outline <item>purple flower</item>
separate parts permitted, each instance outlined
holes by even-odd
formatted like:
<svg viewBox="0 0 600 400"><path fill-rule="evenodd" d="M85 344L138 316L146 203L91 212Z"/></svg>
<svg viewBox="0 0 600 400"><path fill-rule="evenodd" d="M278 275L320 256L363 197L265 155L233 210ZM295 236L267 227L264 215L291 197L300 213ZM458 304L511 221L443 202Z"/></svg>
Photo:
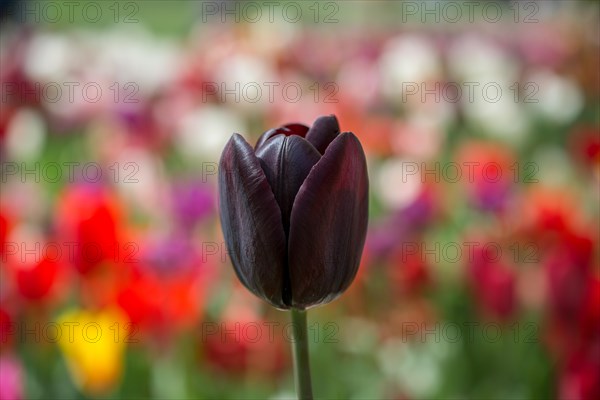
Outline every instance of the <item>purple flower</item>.
<svg viewBox="0 0 600 400"><path fill-rule="evenodd" d="M150 241L148 248L143 258L150 267L158 274L167 276L176 274L185 271L194 265L193 261L196 256L192 243L183 235L179 234L173 234L167 237Z"/></svg>
<svg viewBox="0 0 600 400"><path fill-rule="evenodd" d="M302 124L291 124L263 133L254 150L239 134L234 134L224 149L219 166L219 197L221 222L226 244L235 270L242 283L254 294L281 309L297 308L302 309L332 301L348 288L357 273L365 240L368 217L368 180L365 156L359 141L352 132L341 133L335 115L318 118L310 129Z"/></svg>
<svg viewBox="0 0 600 400"><path fill-rule="evenodd" d="M215 206L215 202L213 190L207 183L197 182L190 182L186 183L181 183L174 188L173 193L173 206L175 215L181 226L187 229L192 228L197 222L201 221L208 216L212 214Z"/></svg>

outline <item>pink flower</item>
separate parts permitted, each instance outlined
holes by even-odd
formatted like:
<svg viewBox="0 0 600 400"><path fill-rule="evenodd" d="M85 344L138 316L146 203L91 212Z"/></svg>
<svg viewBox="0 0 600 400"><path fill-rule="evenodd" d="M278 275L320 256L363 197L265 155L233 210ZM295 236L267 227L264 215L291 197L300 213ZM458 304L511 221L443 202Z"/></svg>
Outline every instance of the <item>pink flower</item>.
<svg viewBox="0 0 600 400"><path fill-rule="evenodd" d="M0 399L5 400L19 400L24 398L23 393L23 375L20 363L17 359L9 355L3 355L0 359Z"/></svg>

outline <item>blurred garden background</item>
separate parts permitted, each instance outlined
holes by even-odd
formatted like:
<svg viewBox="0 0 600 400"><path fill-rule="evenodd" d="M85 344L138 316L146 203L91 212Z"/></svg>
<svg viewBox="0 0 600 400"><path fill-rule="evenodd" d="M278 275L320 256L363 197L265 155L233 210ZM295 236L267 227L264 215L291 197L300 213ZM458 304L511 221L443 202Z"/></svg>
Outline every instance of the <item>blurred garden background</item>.
<svg viewBox="0 0 600 400"><path fill-rule="evenodd" d="M317 398L361 399L600 399L600 101L600 7L596 1L346 1L342 2L126 1L78 1L3 1L0 34L0 145L1 167L0 216L0 399L136 398L141 399L243 398L294 399L288 315L254 298L234 277L219 227L216 192L217 164L222 148L234 131L253 143L263 131L292 121L311 125L317 116L335 113L343 130L357 134L367 153L371 186L370 225L359 275L347 293L335 302L308 312L314 393Z"/></svg>

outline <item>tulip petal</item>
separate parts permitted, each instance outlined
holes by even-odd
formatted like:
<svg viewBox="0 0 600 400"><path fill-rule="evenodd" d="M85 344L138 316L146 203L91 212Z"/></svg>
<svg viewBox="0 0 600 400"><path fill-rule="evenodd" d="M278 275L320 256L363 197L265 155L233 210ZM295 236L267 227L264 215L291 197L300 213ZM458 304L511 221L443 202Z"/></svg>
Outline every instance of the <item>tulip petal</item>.
<svg viewBox="0 0 600 400"><path fill-rule="evenodd" d="M276 135L283 134L287 136L294 135L305 137L309 129L308 127L302 124L297 123L287 124L281 127L269 130L262 134L259 138L254 149L257 150L265 143L270 139Z"/></svg>
<svg viewBox="0 0 600 400"><path fill-rule="evenodd" d="M290 231L288 241L289 262L293 307L304 308L329 302L339 296L351 283L358 269L366 235L368 216L368 180L365 156L362 147L354 134L346 132L338 136L328 147L321 159L312 169L298 193L292 209Z"/></svg>
<svg viewBox="0 0 600 400"><path fill-rule="evenodd" d="M318 162L321 157L318 151L307 141L303 138L295 135L287 136L280 134L272 138L256 151L256 155L259 159L264 172L281 210L284 230L287 236L289 229L289 223L293 204L297 193L313 166Z"/></svg>
<svg viewBox="0 0 600 400"><path fill-rule="evenodd" d="M303 137L305 137L310 128L305 125L300 123L289 123L291 124L286 124L282 126L282 129L286 132L290 132L285 134L287 135L295 135Z"/></svg>
<svg viewBox="0 0 600 400"><path fill-rule="evenodd" d="M314 147L323 155L331 142L339 135L340 131L339 125L335 115L321 116L317 119L309 130L306 135L306 139L313 144Z"/></svg>
<svg viewBox="0 0 600 400"><path fill-rule="evenodd" d="M282 282L286 252L286 238L283 228L280 210L259 161L250 145L239 134L234 134L225 147L219 164L219 205L221 222L225 240L236 273L243 284L252 292L279 308L287 308L282 301Z"/></svg>

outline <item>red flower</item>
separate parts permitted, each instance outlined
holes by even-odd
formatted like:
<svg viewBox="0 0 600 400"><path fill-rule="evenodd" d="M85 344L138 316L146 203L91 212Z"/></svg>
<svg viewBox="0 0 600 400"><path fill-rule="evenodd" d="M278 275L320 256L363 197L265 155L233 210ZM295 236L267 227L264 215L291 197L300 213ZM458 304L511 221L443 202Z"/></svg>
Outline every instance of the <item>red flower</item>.
<svg viewBox="0 0 600 400"><path fill-rule="evenodd" d="M18 250L8 252L2 256L12 292L16 292L23 299L36 302L46 301L53 295L59 294L56 289L59 281L62 276L62 261L66 256L64 251L53 241L46 241L43 237L24 235L13 239L18 246Z"/></svg>
<svg viewBox="0 0 600 400"><path fill-rule="evenodd" d="M4 256L3 255L6 250L7 239L9 230L9 221L7 217L2 211L0 208L0 256Z"/></svg>
<svg viewBox="0 0 600 400"><path fill-rule="evenodd" d="M563 249L559 249L548 256L545 267L548 279L549 300L553 316L566 324L570 326L576 323L581 309L585 300L588 283L592 276L589 264L577 262L568 252Z"/></svg>
<svg viewBox="0 0 600 400"><path fill-rule="evenodd" d="M1 349L5 348L5 345L10 344L12 341L13 328L12 325L12 319L10 315L7 310L0 306L0 344L2 344Z"/></svg>
<svg viewBox="0 0 600 400"><path fill-rule="evenodd" d="M139 255L139 263L133 264L130 275L119 288L116 300L118 304L128 315L132 324L158 339L170 338L172 334L186 328L190 328L201 318L205 298L214 277L214 265L203 261L199 253L186 238L175 236L167 240L151 241L145 243Z"/></svg>
<svg viewBox="0 0 600 400"><path fill-rule="evenodd" d="M48 257L43 257L40 261L34 264L31 268L25 267L18 268L16 272L16 282L19 293L25 298L32 300L42 300L50 293L58 277L60 266L58 261L49 259Z"/></svg>
<svg viewBox="0 0 600 400"><path fill-rule="evenodd" d="M159 295L160 289L153 280L149 279L145 275L138 271L134 271L130 280L119 292L117 296L117 303L125 312L128 316L131 323L139 328L146 329L153 324L163 324L164 320L160 312L159 301Z"/></svg>
<svg viewBox="0 0 600 400"><path fill-rule="evenodd" d="M263 321L257 321L236 323L231 321L227 322L215 323L217 329L216 333L209 334L207 329L202 339L204 354L211 366L218 370L229 373L239 374L250 370L265 374L276 374L284 370L286 360L281 331L281 327L274 330L274 334L270 336L267 331L267 326Z"/></svg>
<svg viewBox="0 0 600 400"><path fill-rule="evenodd" d="M409 295L417 295L421 293L431 281L431 276L426 263L423 259L422 251L406 251L403 247L403 251L399 251L392 257L391 276L394 282L399 286L402 293Z"/></svg>
<svg viewBox="0 0 600 400"><path fill-rule="evenodd" d="M577 199L567 191L563 190L550 189L542 187L537 187L530 191L523 197L519 207L521 211L521 219L523 223L525 232L534 240L553 248L554 245L553 240L561 239L556 235L561 235L567 232L574 232L578 231L583 223L584 218L581 212Z"/></svg>
<svg viewBox="0 0 600 400"><path fill-rule="evenodd" d="M158 339L163 339L173 333L184 328L189 328L201 317L202 303L202 295L197 277L186 275L159 277L148 271L137 271L131 281L124 285L117 295L117 303L128 315L132 324L144 331L149 333Z"/></svg>
<svg viewBox="0 0 600 400"><path fill-rule="evenodd" d="M597 127L591 126L583 126L576 129L573 133L571 144L575 159L580 160L587 166L600 166L600 131Z"/></svg>
<svg viewBox="0 0 600 400"><path fill-rule="evenodd" d="M78 271L83 274L88 273L104 263L116 264L123 260L126 243L121 242L121 226L120 222L121 214L119 204L107 190L101 187L81 185L68 188L59 201L58 219L57 224L66 242L75 242L74 255L71 260Z"/></svg>
<svg viewBox="0 0 600 400"><path fill-rule="evenodd" d="M493 250L482 247L474 249L468 272L471 285L475 294L480 301L484 310L496 317L503 319L510 317L514 312L516 308L516 276L514 270L507 265L501 260L496 260L496 254L492 254Z"/></svg>
<svg viewBox="0 0 600 400"><path fill-rule="evenodd" d="M579 351L571 356L564 371L563 371L559 381L558 396L559 400L588 400L600 398L600 351L600 347L597 346L593 351Z"/></svg>
<svg viewBox="0 0 600 400"><path fill-rule="evenodd" d="M276 321L267 321L259 316L250 296L239 287L231 293L232 294L219 322L202 322L199 336L201 355L205 360L200 361L219 371L234 374L248 373L277 374L282 372L287 361L287 355L284 344L291 332L285 329L286 324Z"/></svg>
<svg viewBox="0 0 600 400"><path fill-rule="evenodd" d="M580 330L582 338L586 343L592 343L590 342L600 343L600 278L596 276L588 281L586 293L580 315Z"/></svg>
<svg viewBox="0 0 600 400"><path fill-rule="evenodd" d="M549 314L549 334L551 350L561 358L566 354L572 354L574 350L581 351L591 351L600 346L600 281L592 269L592 260L593 246L590 239L581 238L577 239L572 237L559 243L547 257L544 264L548 282Z"/></svg>

